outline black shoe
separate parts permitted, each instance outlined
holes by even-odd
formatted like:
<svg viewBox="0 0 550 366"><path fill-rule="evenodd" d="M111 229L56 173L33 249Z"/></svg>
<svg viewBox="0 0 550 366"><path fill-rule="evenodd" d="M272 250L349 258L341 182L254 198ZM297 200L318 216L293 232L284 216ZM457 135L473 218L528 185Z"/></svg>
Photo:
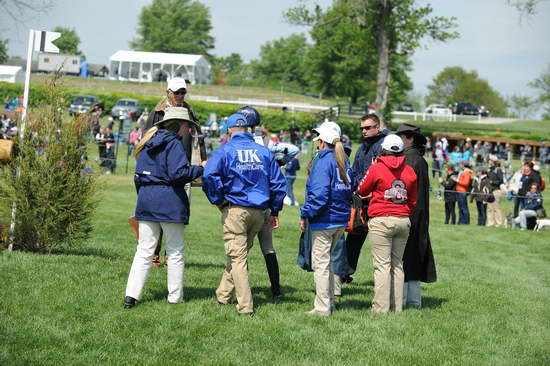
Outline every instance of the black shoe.
<svg viewBox="0 0 550 366"><path fill-rule="evenodd" d="M271 289L271 290L273 298L278 299L279 299L283 298L283 294L280 288L280 286L278 286Z"/></svg>
<svg viewBox="0 0 550 366"><path fill-rule="evenodd" d="M128 296L127 295L124 299L123 307L126 309L129 309L135 306L136 304L136 299L132 297Z"/></svg>
<svg viewBox="0 0 550 366"><path fill-rule="evenodd" d="M343 283L351 283L353 281L353 277L350 275L345 275L347 276L343 276L341 279Z"/></svg>

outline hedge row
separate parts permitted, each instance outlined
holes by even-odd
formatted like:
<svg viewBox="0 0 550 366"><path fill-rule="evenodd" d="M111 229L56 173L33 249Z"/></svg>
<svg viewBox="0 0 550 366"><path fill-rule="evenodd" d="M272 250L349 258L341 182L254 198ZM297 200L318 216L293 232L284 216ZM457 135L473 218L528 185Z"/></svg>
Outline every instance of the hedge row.
<svg viewBox="0 0 550 366"><path fill-rule="evenodd" d="M314 128L320 122L317 116L311 113L299 112L285 112L277 110L267 109L258 109L261 115L262 123L271 131L277 132L281 130L288 130L292 120L296 121L298 127L303 131ZM92 95L98 97L104 102L105 110L108 113L115 104L118 99L125 98L130 98L137 99L145 107L152 110L163 96L147 96L121 92L109 92L78 88L63 88L64 104L68 107L72 100L78 95ZM211 113L216 113L218 118L232 114L240 106L194 101L189 102L193 107L201 122L205 122ZM23 95L23 86L19 84L15 84L0 82L0 98L13 97ZM33 85L30 89L30 100L32 107L43 103L46 97L44 85ZM352 121L340 121L339 123L343 132L353 139L359 139L360 135L360 131Z"/></svg>

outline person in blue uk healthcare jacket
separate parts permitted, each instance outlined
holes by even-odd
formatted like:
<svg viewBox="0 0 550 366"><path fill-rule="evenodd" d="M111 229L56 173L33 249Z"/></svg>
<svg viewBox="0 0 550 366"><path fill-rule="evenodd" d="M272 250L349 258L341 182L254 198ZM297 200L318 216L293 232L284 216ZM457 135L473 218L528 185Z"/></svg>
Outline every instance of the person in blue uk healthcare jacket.
<svg viewBox="0 0 550 366"><path fill-rule="evenodd" d="M167 253L169 258L168 275L168 303L175 304L183 301L184 241L184 227L189 221L190 212L189 201L184 189L184 185L201 176L203 172L203 166L191 166L187 158L186 148L182 143L182 136L189 132L190 125L194 123L187 109L180 107L173 107L166 109L163 119L150 128L136 148L135 153L137 161L134 179L138 195L135 217L138 221L139 236L137 249L129 275L124 302L124 308L132 308L139 299L152 262L152 258L162 229L167 241Z"/></svg>
<svg viewBox="0 0 550 366"><path fill-rule="evenodd" d="M330 316L335 309L334 285L335 277L332 270L332 251L342 235L350 217L351 208L353 173L348 163L344 149L340 139L340 129L335 129L332 122L325 122L316 130L320 135L313 139L319 143L319 153L311 168L311 172L306 185L306 200L301 209L300 227L303 232L307 221L311 229L312 243L312 265L314 273L316 292L313 309L305 314L325 316Z"/></svg>
<svg viewBox="0 0 550 366"><path fill-rule="evenodd" d="M281 289L280 280L280 272L276 252L273 245L273 236L269 218L271 215L269 208L264 211L264 225L258 234L258 238L261 251L264 257L271 286L271 292L273 297L277 299L283 297L283 293ZM275 159L279 166L284 165L299 153L299 149L295 146L291 144L281 143L274 143L272 140L266 143L260 126L261 120L260 114L255 108L248 106L243 106L236 112L243 115L247 118L247 129L256 129L254 136L254 140L259 144L267 147L270 152L274 154Z"/></svg>
<svg viewBox="0 0 550 366"><path fill-rule="evenodd" d="M250 123L243 114L232 114L227 121L228 131L231 137L228 143L218 148L211 156L205 168L203 179L203 190L211 203L217 206L222 213L222 221L224 236L224 246L227 259L226 267L216 292L217 301L221 304L229 304L234 290L237 300L237 310L239 314L254 314L252 296L248 276L248 253L256 236L264 224L264 213L266 209L272 210L269 219L271 230L279 227L278 215L282 207L286 191L285 180L273 154L265 147L256 143L252 135L246 131Z"/></svg>

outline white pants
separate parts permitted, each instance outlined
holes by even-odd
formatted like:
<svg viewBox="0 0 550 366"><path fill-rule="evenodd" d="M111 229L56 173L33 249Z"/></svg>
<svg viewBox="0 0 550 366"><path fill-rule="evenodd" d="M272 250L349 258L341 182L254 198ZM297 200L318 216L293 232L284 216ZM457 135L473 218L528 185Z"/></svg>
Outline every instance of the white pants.
<svg viewBox="0 0 550 366"><path fill-rule="evenodd" d="M403 306L408 305L418 308L422 307L421 306L421 290L420 281L409 281L404 283L403 294Z"/></svg>
<svg viewBox="0 0 550 366"><path fill-rule="evenodd" d="M129 276L126 291L126 295L136 299L140 299L145 282L151 267L152 259L160 234L161 227L167 242L166 250L169 262L167 271L168 283L168 302L173 303L183 302L183 298L184 246L184 231L185 225L182 223L169 223L146 221L139 221L139 236L138 245Z"/></svg>

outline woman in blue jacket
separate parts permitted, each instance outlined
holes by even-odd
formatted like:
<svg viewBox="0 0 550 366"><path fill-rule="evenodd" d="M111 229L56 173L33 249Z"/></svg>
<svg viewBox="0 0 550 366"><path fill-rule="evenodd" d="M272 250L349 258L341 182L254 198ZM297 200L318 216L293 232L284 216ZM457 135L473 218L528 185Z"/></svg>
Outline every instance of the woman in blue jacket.
<svg viewBox="0 0 550 366"><path fill-rule="evenodd" d="M319 154L312 164L311 171L306 187L306 200L301 209L300 229L304 231L307 219L311 229L312 243L312 265L314 272L316 295L313 309L306 314L329 316L335 309L334 284L335 279L331 267L331 253L343 233L349 219L351 210L351 191L352 173L340 140L340 129L334 122L325 122L315 130L319 135L313 139L319 142Z"/></svg>
<svg viewBox="0 0 550 366"><path fill-rule="evenodd" d="M144 136L140 143L136 146L135 153L137 161L134 181L138 194L135 216L139 224L139 236L137 249L129 275L124 302L124 308L132 308L139 299L152 262L152 258L162 229L167 242L167 254L169 258L168 275L168 302L172 304L183 302L184 238L184 228L189 220L189 201L184 189L185 184L201 176L205 162L198 166L191 166L187 158L186 149L182 143L182 136L189 132L190 124L194 124L187 109L180 107L166 109L163 120L156 123Z"/></svg>

